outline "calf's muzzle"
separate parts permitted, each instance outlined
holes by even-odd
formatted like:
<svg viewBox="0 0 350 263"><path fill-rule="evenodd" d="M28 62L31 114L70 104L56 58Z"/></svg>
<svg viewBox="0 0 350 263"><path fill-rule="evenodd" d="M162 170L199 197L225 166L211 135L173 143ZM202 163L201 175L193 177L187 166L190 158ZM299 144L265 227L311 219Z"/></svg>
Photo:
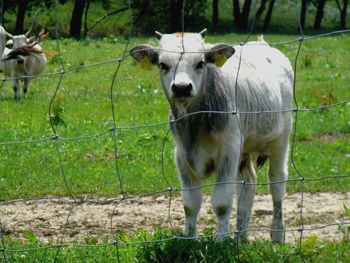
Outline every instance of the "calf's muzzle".
<svg viewBox="0 0 350 263"><path fill-rule="evenodd" d="M172 84L172 91L175 97L179 98L180 97L189 97L191 96L192 88L193 90L192 84Z"/></svg>

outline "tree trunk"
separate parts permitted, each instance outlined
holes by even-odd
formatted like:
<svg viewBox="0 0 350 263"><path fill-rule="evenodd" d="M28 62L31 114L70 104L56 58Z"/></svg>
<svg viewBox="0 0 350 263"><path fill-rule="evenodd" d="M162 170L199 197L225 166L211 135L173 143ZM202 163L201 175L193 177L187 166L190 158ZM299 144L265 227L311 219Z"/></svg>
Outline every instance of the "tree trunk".
<svg viewBox="0 0 350 263"><path fill-rule="evenodd" d="M182 30L181 28L182 14L182 8L183 0L170 0L169 11L170 16L169 19L169 28L170 32L177 32Z"/></svg>
<svg viewBox="0 0 350 263"><path fill-rule="evenodd" d="M324 9L325 3L326 0L318 0L317 2L317 6L316 15L313 28L315 30L319 30L321 28L321 24L323 17L324 13Z"/></svg>
<svg viewBox="0 0 350 263"><path fill-rule="evenodd" d="M243 9L241 14L242 26L242 30L246 30L248 26L249 16L250 11L251 7L252 0L245 0L244 2Z"/></svg>
<svg viewBox="0 0 350 263"><path fill-rule="evenodd" d="M82 18L84 11L86 0L75 0L72 16L70 24L70 37L80 38L81 34Z"/></svg>
<svg viewBox="0 0 350 263"><path fill-rule="evenodd" d="M233 12L235 27L236 25L237 29L241 29L241 16L240 9L239 0L233 0Z"/></svg>
<svg viewBox="0 0 350 263"><path fill-rule="evenodd" d="M238 30L244 31L247 27L249 19L249 15L251 6L252 0L245 0L243 5L242 12L240 10L239 0L233 0L233 13L235 24Z"/></svg>
<svg viewBox="0 0 350 263"><path fill-rule="evenodd" d="M300 21L300 25L303 31L305 28L306 15L308 4L308 0L302 0L301 5Z"/></svg>
<svg viewBox="0 0 350 263"><path fill-rule="evenodd" d="M265 10L266 6L267 0L262 0L260 5L256 13L256 20L258 21L262 15Z"/></svg>
<svg viewBox="0 0 350 263"><path fill-rule="evenodd" d="M348 4L348 0L343 0L343 7L341 11L340 18L340 27L344 29L345 27L346 29L346 20L347 10Z"/></svg>
<svg viewBox="0 0 350 263"><path fill-rule="evenodd" d="M213 27L217 27L219 22L219 15L218 4L219 0L213 0L212 5L212 23Z"/></svg>
<svg viewBox="0 0 350 263"><path fill-rule="evenodd" d="M17 34L22 34L24 30L24 21L26 10L26 5L28 1L24 0L19 0L18 3L18 7L17 16L15 32Z"/></svg>
<svg viewBox="0 0 350 263"><path fill-rule="evenodd" d="M266 14L264 21L263 30L265 32L267 31L271 20L273 9L275 2L275 0L270 0L270 1L267 13Z"/></svg>
<svg viewBox="0 0 350 263"><path fill-rule="evenodd" d="M84 31L83 35L85 39L87 37L88 29L87 21L89 8L90 8L90 0L85 0L87 1L84 15Z"/></svg>

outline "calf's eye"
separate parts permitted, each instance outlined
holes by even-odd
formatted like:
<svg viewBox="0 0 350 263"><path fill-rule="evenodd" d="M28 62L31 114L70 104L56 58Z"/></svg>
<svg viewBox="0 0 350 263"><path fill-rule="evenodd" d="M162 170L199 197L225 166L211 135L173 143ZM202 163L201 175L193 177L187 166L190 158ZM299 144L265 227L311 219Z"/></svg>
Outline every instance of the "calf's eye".
<svg viewBox="0 0 350 263"><path fill-rule="evenodd" d="M195 68L198 69L202 69L204 65L204 62L202 61L198 63Z"/></svg>
<svg viewBox="0 0 350 263"><path fill-rule="evenodd" d="M159 63L159 65L158 65L161 71L165 72L169 71L170 67L164 63Z"/></svg>

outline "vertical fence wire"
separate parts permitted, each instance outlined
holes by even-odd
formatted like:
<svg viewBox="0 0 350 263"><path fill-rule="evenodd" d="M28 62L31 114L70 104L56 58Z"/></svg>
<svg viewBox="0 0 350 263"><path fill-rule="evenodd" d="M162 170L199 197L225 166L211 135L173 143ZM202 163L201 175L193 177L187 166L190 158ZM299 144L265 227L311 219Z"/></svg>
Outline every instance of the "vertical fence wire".
<svg viewBox="0 0 350 263"><path fill-rule="evenodd" d="M125 194L123 181L120 173L118 159L119 159L118 155L117 132L117 122L115 102L114 98L116 82L117 82L119 72L122 65L122 61L128 56L127 54L131 39L133 31L132 14L131 4L130 0L128 0L129 24L130 30L127 41L122 54L122 60L117 61L117 66L112 78L112 81L110 89L110 96L111 110L113 123L112 140L113 138L114 151L115 173L118 179L120 190L121 200L115 206L111 215L110 224L111 229L114 240L117 256L118 262L120 262L119 243L119 239L115 231L113 234L113 219L117 205L125 199Z"/></svg>
<svg viewBox="0 0 350 263"><path fill-rule="evenodd" d="M0 230L1 250L1 255L4 262L7 262L6 248L4 234L5 236L5 230L2 222L0 218ZM0 26L2 26L3 22L3 1L1 1L0 4ZM1 90L5 82L5 80L2 80L0 86L0 90ZM0 43L1 45L5 43ZM1 38L0 41L2 41ZM1 56L3 55L1 54L0 54Z"/></svg>
<svg viewBox="0 0 350 263"><path fill-rule="evenodd" d="M296 89L297 71L298 61L302 46L304 39L304 33L300 21L298 14L298 8L297 10L298 5L297 0L294 0L294 11L295 19L297 22L300 36L300 40L294 61L294 69L293 92L293 97L294 103L296 108L294 112L294 120L292 136L291 157L292 166L299 176L300 180L300 193L301 197L300 214L300 222L299 235L300 233L299 242L299 251L300 257L303 262L306 262L302 250L302 244L304 228L303 212L304 200L304 177L299 170L296 165L295 159L296 135L297 135L298 119L299 108Z"/></svg>
<svg viewBox="0 0 350 263"><path fill-rule="evenodd" d="M63 222L62 229L58 244L28 249L14 249L6 247L5 232L4 225L0 221L0 228L1 252L4 263L15 260L14 253L40 250L45 248L45 262L47 259L47 249L56 249L54 262L58 262L62 248L71 244L64 241L69 227L69 221L74 209L83 202L79 202L74 195L66 176L64 164L62 157L63 156L61 142L68 138L61 138L57 132L55 126L51 117L53 104L61 87L62 81L66 74L72 72L72 69L66 69L64 65L63 57L60 46L58 4L58 0L54 4L55 30L56 46L60 63L60 70L54 74L60 75L48 108L50 126L52 133L52 137L43 141L46 143L53 143L55 147L58 165L64 186L70 199L70 207L64 223ZM128 5L130 31L121 58L112 62L116 64L109 91L112 121L113 127L102 134L110 134L113 142L114 160L114 173L118 181L120 193L120 197L115 203L110 219L110 230L114 241L107 245L116 247L116 255L119 263L121 261L119 249L121 245L139 245L141 242L132 242L126 243L121 241L113 225L115 212L117 208L121 203L130 198L124 188L124 182L119 168L118 157L118 131L121 129L138 129L164 125L173 122L181 121L179 119L158 124L144 125L132 127L122 127L118 126L117 119L116 105L117 101L115 96L119 79L119 72L122 65L129 55L127 54L133 34L134 28L132 21L132 7L129 0ZM298 247L301 261L306 262L302 249L303 234L307 230L314 230L304 228L304 187L306 181L319 180L325 180L327 177L312 179L305 178L296 165L295 155L298 126L298 114L303 111L307 111L323 109L323 105L313 109L301 109L298 104L298 99L296 89L298 59L302 48L302 44L307 40L330 35L329 33L308 37L304 37L304 33L298 15L298 1L294 0L294 14L298 24L300 39L275 44L288 44L298 42L298 45L294 61L293 99L295 106L291 111L294 115L293 127L291 137L291 163L293 168L299 177L301 205L299 210L300 226L297 230L299 233L299 238ZM255 113L251 112L239 112L238 107L239 103L237 94L238 90L238 81L243 54L244 47L252 35L256 22L256 13L257 1L253 1L254 13L245 41L241 43L237 74L235 80L235 110L232 112L212 112L215 114L229 114L235 119L239 127L241 147L243 144L243 135L239 119L241 114L259 114L260 112ZM175 228L171 213L173 202L174 193L185 191L192 189L175 189L167 178L165 167L165 147L170 131L168 128L162 140L161 157L161 172L167 188L164 192L168 193L169 197L167 208L170 228L175 232ZM236 260L240 262L240 254L242 249L238 241L238 237L245 232L238 230L227 234L229 235L234 234L236 238ZM184 41L184 34L182 34L182 47L173 77L175 82L175 77L178 66L186 53ZM185 16L186 0L183 0L181 11L181 25L182 33L185 32ZM224 184L231 184L233 188L238 185L242 187L248 184L242 177L240 180L232 182L224 182ZM34 141L27 141L13 142L0 142L0 145L11 145L18 144L37 143ZM192 239L190 238L175 236L171 238L153 240L150 242L163 242L173 239ZM3 1L1 1L0 8L0 24L2 24L3 18ZM349 103L350 99L328 106L333 107ZM92 139L101 135L95 135L88 138L70 138L73 140ZM285 183L297 181L292 179L288 179L282 182L273 182L276 183ZM349 30L333 31L332 33L349 33ZM239 207L241 202L241 196L236 196L237 200L237 207ZM1 88L8 79L6 77L1 79ZM331 178L349 178L350 175L336 176ZM200 186L200 188L217 185L217 183ZM184 118L191 116L191 114L181 117ZM200 114L204 112L197 112L193 114ZM76 243L75 246L83 246ZM259 185L257 182L252 184ZM44 77L48 74L42 74ZM251 228L247 231L253 231ZM241 158L242 152L239 153ZM101 65L97 63L95 66Z"/></svg>

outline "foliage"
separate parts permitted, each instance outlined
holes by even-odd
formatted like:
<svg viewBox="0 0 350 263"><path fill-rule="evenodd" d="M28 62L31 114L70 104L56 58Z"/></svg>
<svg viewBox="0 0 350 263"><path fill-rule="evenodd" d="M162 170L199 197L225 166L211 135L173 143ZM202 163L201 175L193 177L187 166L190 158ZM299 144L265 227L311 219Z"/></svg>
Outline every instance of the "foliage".
<svg viewBox="0 0 350 263"><path fill-rule="evenodd" d="M177 11L171 10L170 5L170 1L156 0L133 0L132 2L134 22L134 30L139 33L140 32L149 34L153 34L154 30L157 30L163 32L170 32L170 14ZM185 1L184 16L184 23L186 26L186 28L190 28L194 31L194 28L200 28L202 23L205 19L205 12L208 4L208 0L189 0ZM181 25L182 7L181 6L178 14L177 12L177 17L179 25ZM164 21L163 23L159 23L159 21ZM179 3L183 3L180 0Z"/></svg>
<svg viewBox="0 0 350 263"><path fill-rule="evenodd" d="M142 0L122 0L118 1L104 0L91 0L87 2L89 7L86 19L85 17L87 29L94 25L92 29L87 31L90 37L96 37L120 34L129 32L132 27L135 34L153 34L154 30L169 32L171 14L177 17L177 21L181 26L181 10L170 10L170 3L175 2L181 5L182 1ZM218 23L213 26L212 21L212 1L204 0L187 0L185 9L185 31L199 31L205 27L217 32L235 32L239 29L234 25L233 6L232 1L218 1L218 11L219 16ZM36 1L28 1L26 12L25 29L29 26L33 13L39 9L38 28L44 27L48 29L52 37L56 37L56 30L61 35L65 36L69 35L74 0L66 0L54 1L50 0ZM288 34L298 32L297 20L300 14L294 12L300 9L299 3L296 7L294 1L281 0L275 2L269 23L269 32ZM349 22L349 16L346 16L346 12L341 16L336 1L326 1L321 30L344 28ZM245 23L251 24L254 20L254 14L258 12L258 16L253 29L258 32L266 31L265 24L270 14L267 7L269 1L243 1L251 4L248 12L249 16L244 18ZM9 32L13 33L16 22L18 1L9 0L4 2L2 23ZM305 19L305 28L306 32L313 29L317 9L309 3ZM245 27L244 33L248 31L251 26ZM54 18L59 16L59 21ZM58 28L54 28L57 23ZM129 11L129 2L131 7ZM116 10L124 10L119 12ZM132 21L130 18L132 13ZM180 26L177 30L181 30Z"/></svg>
<svg viewBox="0 0 350 263"><path fill-rule="evenodd" d="M210 236L201 238L197 240L191 240L181 239L178 233L163 229L158 229L153 235L142 230L138 231L131 236L122 233L118 233L118 240L127 243L123 244L119 244L106 240L99 242L95 240L88 240L81 244L76 242L69 246L61 247L55 243L44 243L40 241L30 232L26 233L27 241L23 243L18 241L5 239L5 249L24 249L24 251L14 252L5 252L0 255L0 258L7 260L11 259L12 262L49 262L53 261L58 262L105 262L107 258L111 262L140 262L144 263L159 262L204 262L208 263L221 262L272 262L347 262L350 256L349 245L343 242L336 242L320 241L315 237L306 238L301 244L300 248L298 244L288 244L282 245L271 243L270 241L262 240L251 241L243 244L237 244L234 239L229 238L221 242L217 242L214 237ZM211 229L206 231L211 234ZM39 249L34 249L38 247L42 247Z"/></svg>

